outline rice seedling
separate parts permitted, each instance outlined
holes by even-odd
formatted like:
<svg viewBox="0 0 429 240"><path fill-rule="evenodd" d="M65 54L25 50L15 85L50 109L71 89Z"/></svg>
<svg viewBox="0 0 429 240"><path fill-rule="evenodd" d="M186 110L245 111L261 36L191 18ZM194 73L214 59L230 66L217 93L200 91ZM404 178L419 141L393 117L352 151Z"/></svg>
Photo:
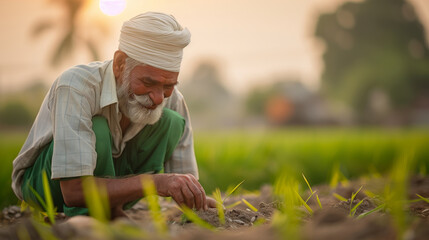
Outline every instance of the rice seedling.
<svg viewBox="0 0 429 240"><path fill-rule="evenodd" d="M307 210L310 214L311 216L314 212L309 206L306 201L305 202L296 190L295 193L298 199L301 203Z"/></svg>
<svg viewBox="0 0 429 240"><path fill-rule="evenodd" d="M242 201L240 200L238 201L237 201L229 205L225 206L226 209L230 209L242 203Z"/></svg>
<svg viewBox="0 0 429 240"><path fill-rule="evenodd" d="M53 224L55 224L55 219L56 211L54 206L52 197L49 185L49 181L47 177L47 175L45 171L42 172L43 181L43 185L44 193L46 201L46 211L50 221Z"/></svg>
<svg viewBox="0 0 429 240"><path fill-rule="evenodd" d="M385 189L384 197L386 205L386 209L389 211L393 218L396 228L398 231L398 236L403 237L407 228L409 223L409 219L404 210L407 199L407 184L409 177L409 173L412 168L413 162L412 164L413 159L411 154L407 153L409 154L404 154L396 160L391 170L389 177L389 181Z"/></svg>
<svg viewBox="0 0 429 240"><path fill-rule="evenodd" d="M161 208L159 204L158 197L155 185L152 179L150 178L142 178L142 181L143 193L148 204L149 209L153 222L158 233L165 235L168 231L168 230L164 216L162 215Z"/></svg>
<svg viewBox="0 0 429 240"><path fill-rule="evenodd" d="M419 198L427 203L429 203L429 198L426 198L418 194L416 194Z"/></svg>
<svg viewBox="0 0 429 240"><path fill-rule="evenodd" d="M216 230L216 228L202 219L191 209L185 206L180 206L182 207L176 207L185 215L186 219L203 228L214 231Z"/></svg>
<svg viewBox="0 0 429 240"><path fill-rule="evenodd" d="M230 196L246 181L244 180L243 180L239 183L235 186L235 187L228 191L227 192L227 193L222 201L223 204L227 199Z"/></svg>
<svg viewBox="0 0 429 240"><path fill-rule="evenodd" d="M350 199L350 209L349 216L354 216L358 207L362 204L363 200L359 201L354 207L352 207L356 196L361 190L363 186L362 186L354 193L352 193L352 195Z"/></svg>
<svg viewBox="0 0 429 240"><path fill-rule="evenodd" d="M306 200L305 203L309 202L308 201L316 192L312 190L312 189L308 181L303 173L302 174L302 175L309 189L311 194L310 195ZM316 194L316 199L320 208L321 209L322 209L322 205L319 198L318 194Z"/></svg>
<svg viewBox="0 0 429 240"><path fill-rule="evenodd" d="M245 199L243 198L241 201L246 204L247 208L248 206L249 208L250 209L255 212L256 212L259 210L255 207Z"/></svg>
<svg viewBox="0 0 429 240"><path fill-rule="evenodd" d="M216 209L217 207L219 221L221 225L225 225L225 218L223 202L220 190L218 189L220 188L216 188L215 192L213 192L213 196L216 201Z"/></svg>
<svg viewBox="0 0 429 240"><path fill-rule="evenodd" d="M275 212L272 221L273 226L277 229L284 238L293 239L300 239L299 235L299 231L301 220L299 212L300 201L297 196L296 193L299 187L298 182L288 174L286 173L279 176L276 181L274 187L274 193L278 200L282 203L279 208L279 211Z"/></svg>
<svg viewBox="0 0 429 240"><path fill-rule="evenodd" d="M345 202L349 201L348 200L340 195L336 193L333 193L333 196L339 200Z"/></svg>
<svg viewBox="0 0 429 240"><path fill-rule="evenodd" d="M360 219L369 215L373 213L381 210L385 208L386 206L386 204L382 204L373 209L369 211L363 213L358 216L357 219Z"/></svg>
<svg viewBox="0 0 429 240"><path fill-rule="evenodd" d="M102 223L108 223L111 217L110 214L110 206L107 193L105 186L96 183L96 181L93 176L82 177L82 184L85 201L87 207L90 215Z"/></svg>
<svg viewBox="0 0 429 240"><path fill-rule="evenodd" d="M54 207L48 179L45 171L43 171L42 174L42 181L45 199L43 199L40 195L33 187L29 186L28 186L30 190L35 196L45 212L51 224L55 224L56 208ZM43 212L36 209L35 216L40 216L40 214L39 213L43 214ZM34 205L37 206L37 204Z"/></svg>

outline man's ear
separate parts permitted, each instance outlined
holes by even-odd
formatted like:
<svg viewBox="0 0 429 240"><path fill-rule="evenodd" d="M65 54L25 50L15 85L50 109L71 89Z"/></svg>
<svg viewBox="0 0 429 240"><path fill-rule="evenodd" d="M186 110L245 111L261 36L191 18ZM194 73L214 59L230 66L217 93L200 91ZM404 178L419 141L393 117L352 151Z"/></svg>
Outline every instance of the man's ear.
<svg viewBox="0 0 429 240"><path fill-rule="evenodd" d="M114 53L113 64L113 72L116 79L117 80L118 80L125 68L125 61L128 56L123 52L119 50L118 50Z"/></svg>

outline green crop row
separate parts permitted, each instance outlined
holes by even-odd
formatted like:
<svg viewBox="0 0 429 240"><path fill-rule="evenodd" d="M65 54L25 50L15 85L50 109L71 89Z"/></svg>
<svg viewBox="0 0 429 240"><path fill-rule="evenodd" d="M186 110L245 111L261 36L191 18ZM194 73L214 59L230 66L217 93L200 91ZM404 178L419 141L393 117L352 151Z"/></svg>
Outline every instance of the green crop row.
<svg viewBox="0 0 429 240"><path fill-rule="evenodd" d="M312 184L328 183L337 169L347 178L356 178L363 175L382 174L389 170L397 159L406 154L412 158L414 164L412 171L426 174L429 164L429 129L394 130L390 129L324 129L304 128L302 129L286 129L250 131L220 131L196 132L194 137L196 154L200 172L200 181L208 193L212 192L218 187L224 192L228 187L245 179L244 188L250 190L258 189L262 184L273 184L280 174L286 172L292 174L294 178L300 178L303 172ZM0 136L0 179L5 186L10 186L11 178L12 161L18 153L26 137L26 133L2 132ZM0 207L18 203L9 187L5 187L0 190Z"/></svg>
<svg viewBox="0 0 429 240"><path fill-rule="evenodd" d="M195 146L200 172L200 180L207 192L211 192L217 187L224 190L233 183L247 180L244 188L250 190L257 189L264 184L273 184L275 180L281 173L286 172L293 174L295 178L299 178L303 172L312 184L328 183L337 168L347 178L356 178L363 175L382 174L389 170L394 162L404 154L410 155L414 163L412 172L425 174L429 166L429 129L423 129L317 129L309 128L307 129L284 129L260 131L240 131L200 132L195 134Z"/></svg>

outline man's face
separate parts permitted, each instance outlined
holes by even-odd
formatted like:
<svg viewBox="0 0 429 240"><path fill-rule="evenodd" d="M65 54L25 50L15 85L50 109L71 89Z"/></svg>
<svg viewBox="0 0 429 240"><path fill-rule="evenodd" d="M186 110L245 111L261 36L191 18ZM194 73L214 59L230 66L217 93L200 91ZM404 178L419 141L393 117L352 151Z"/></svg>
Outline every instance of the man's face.
<svg viewBox="0 0 429 240"><path fill-rule="evenodd" d="M177 83L178 73L167 71L147 65L139 65L131 69L125 68L122 74L118 91L119 105L121 112L133 122L137 123L152 124L158 121L162 114L163 108L166 102L164 99L170 97Z"/></svg>

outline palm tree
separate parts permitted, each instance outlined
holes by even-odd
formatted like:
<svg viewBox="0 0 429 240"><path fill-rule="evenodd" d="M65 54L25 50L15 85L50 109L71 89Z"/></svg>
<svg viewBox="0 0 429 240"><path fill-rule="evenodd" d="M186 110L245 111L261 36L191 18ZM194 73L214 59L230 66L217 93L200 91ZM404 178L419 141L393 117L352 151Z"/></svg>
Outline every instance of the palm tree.
<svg viewBox="0 0 429 240"><path fill-rule="evenodd" d="M92 38L82 37L81 30L83 29L82 25L79 25L81 13L85 5L91 0L51 0L50 2L57 4L66 12L65 19L61 20L55 19L43 19L36 24L32 31L32 37L38 37L49 30L60 27L64 32L55 48L54 53L50 61L51 66L58 66L59 63L71 54L78 44L82 44L86 47L90 54L92 59L90 60L99 60L99 54ZM107 29L100 24L96 27L105 34L107 33Z"/></svg>

